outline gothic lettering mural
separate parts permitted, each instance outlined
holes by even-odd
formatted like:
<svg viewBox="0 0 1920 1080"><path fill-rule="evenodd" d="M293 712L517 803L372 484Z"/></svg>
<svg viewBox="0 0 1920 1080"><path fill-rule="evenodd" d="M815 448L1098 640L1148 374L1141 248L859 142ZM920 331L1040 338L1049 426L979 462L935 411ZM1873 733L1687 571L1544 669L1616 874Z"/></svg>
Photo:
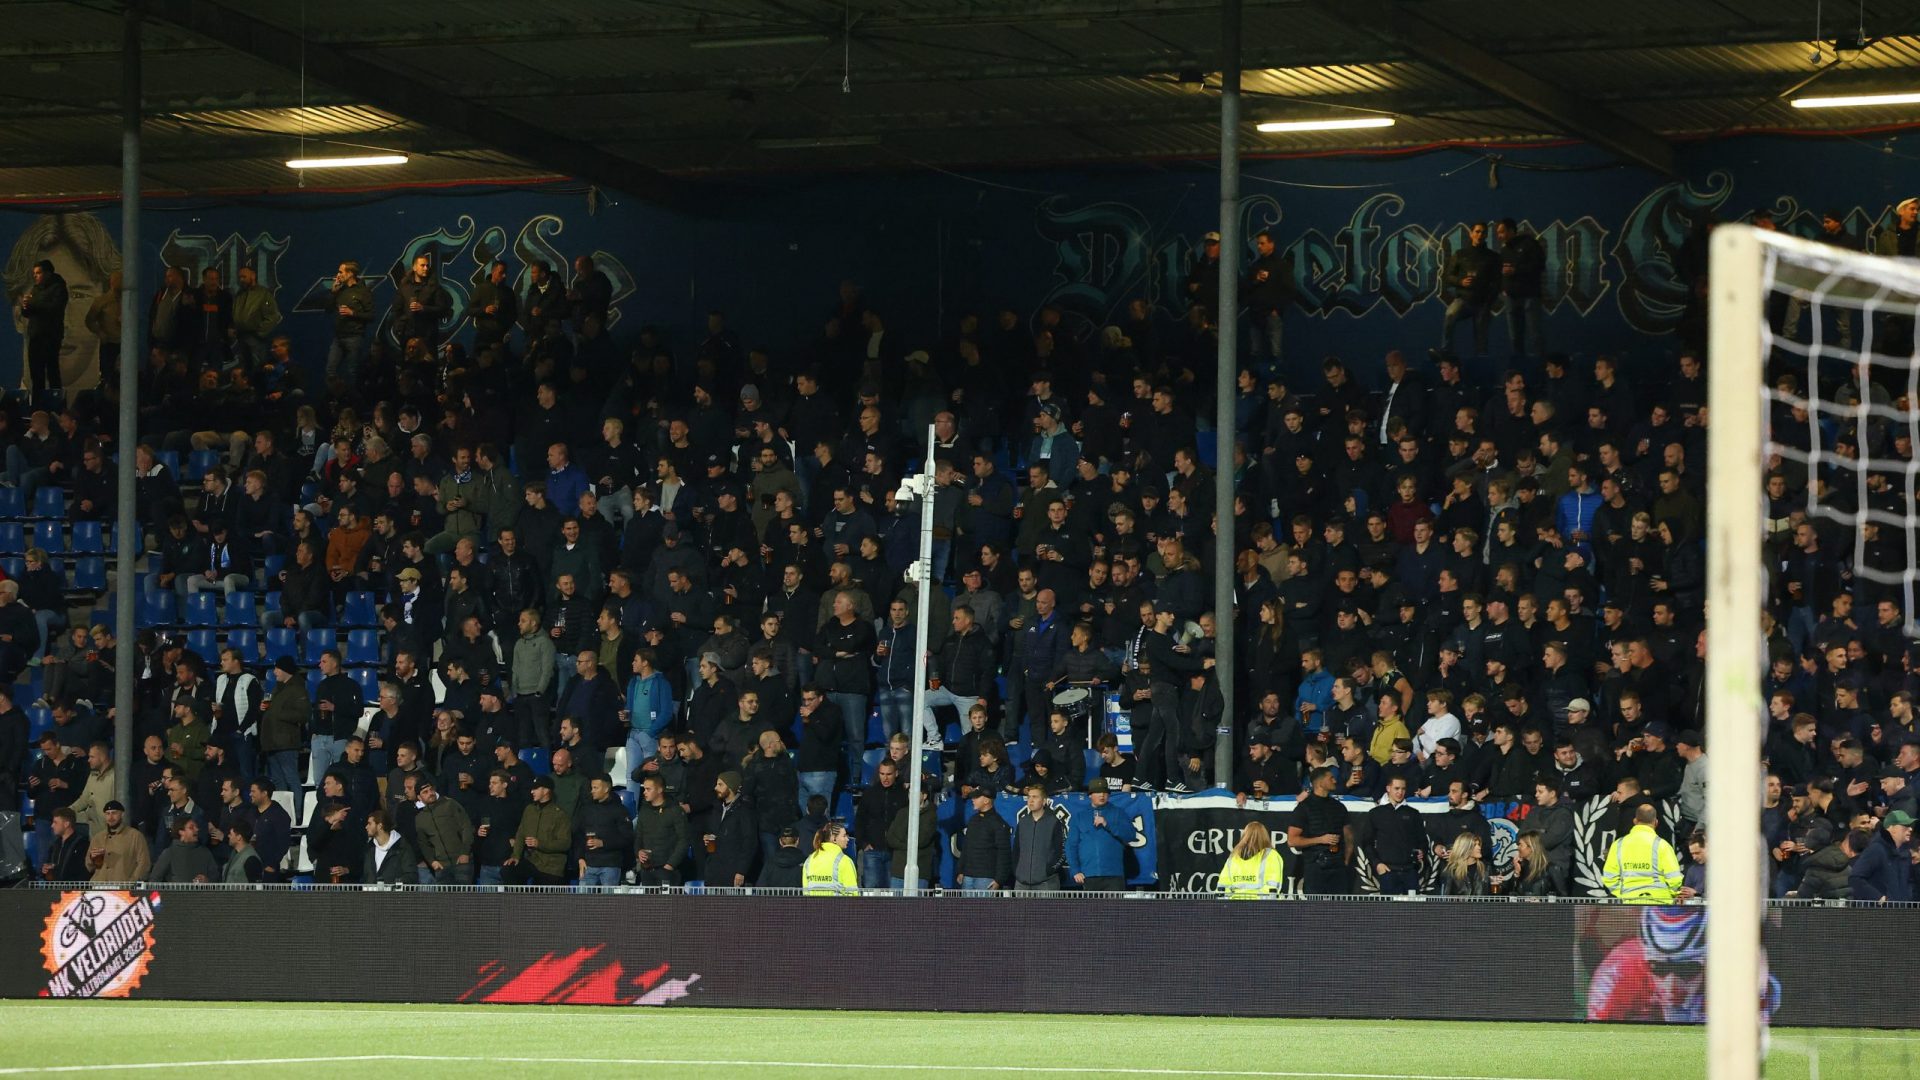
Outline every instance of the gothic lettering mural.
<svg viewBox="0 0 1920 1080"><path fill-rule="evenodd" d="M411 193L373 201L315 196L151 211L141 308L163 265L220 269L229 284L242 264L278 293L297 355L317 364L331 331L328 296L337 262L358 260L383 309L379 333L391 344L384 309L415 254L431 255L453 302L443 331L461 341L471 290L498 258L522 291L537 260L569 280L574 257L590 254L615 287L610 326L622 340L651 325L677 353L691 354L710 310L722 311L740 338L803 356L843 277L858 281L891 330L916 343L939 344L963 311L1060 309L1071 332L1085 336L1120 320L1136 298L1169 324L1184 315L1187 276L1201 234L1216 221L1215 174L1177 163L1154 170L772 181L721 219L686 217L615 196L592 200L562 187ZM1364 360L1392 348L1436 342L1443 308L1441 269L1472 221L1511 217L1545 249L1544 307L1549 348L1620 354L1629 368L1663 363L1700 307L1689 286L1700 277L1708 225L1768 213L1786 231L1814 237L1825 214L1839 214L1846 245L1866 248L1908 190L1889 166L1898 134L1875 143L1824 143L1816 155L1794 140L1753 138L1683 147L1684 178L1665 181L1635 169L1605 165L1580 147L1504 151L1498 170L1471 168L1486 155L1465 149L1395 157L1249 162L1238 219L1248 259L1258 230L1269 229L1292 267L1288 362L1312 365L1329 352ZM70 387L91 384L98 354L84 311L119 266L114 212L49 212L13 206L0 231L12 246L6 286L17 297L36 257L52 257L76 291L63 369ZM0 348L0 378L17 378L18 348ZM169 215L185 212L193 224L172 226Z"/></svg>

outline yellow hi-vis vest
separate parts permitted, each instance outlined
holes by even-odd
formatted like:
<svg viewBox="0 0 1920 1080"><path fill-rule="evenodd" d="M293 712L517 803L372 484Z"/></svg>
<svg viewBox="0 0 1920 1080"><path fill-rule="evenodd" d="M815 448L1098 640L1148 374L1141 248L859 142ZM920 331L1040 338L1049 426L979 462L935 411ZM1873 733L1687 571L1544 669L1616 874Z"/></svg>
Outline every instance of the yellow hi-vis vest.
<svg viewBox="0 0 1920 1080"><path fill-rule="evenodd" d="M802 878L803 894L807 896L852 896L858 894L858 880L854 862L837 844L825 843L809 856L804 865Z"/></svg>
<svg viewBox="0 0 1920 1080"><path fill-rule="evenodd" d="M1671 904L1684 880L1674 848L1660 837L1652 826L1636 824L1627 834L1616 839L1606 856L1601 879L1612 897L1631 903Z"/></svg>
<svg viewBox="0 0 1920 1080"><path fill-rule="evenodd" d="M1243 859L1237 855L1230 855L1220 874L1220 887L1225 898L1232 900L1255 900L1276 898L1283 885L1284 879L1282 859L1276 850L1269 848L1252 857Z"/></svg>

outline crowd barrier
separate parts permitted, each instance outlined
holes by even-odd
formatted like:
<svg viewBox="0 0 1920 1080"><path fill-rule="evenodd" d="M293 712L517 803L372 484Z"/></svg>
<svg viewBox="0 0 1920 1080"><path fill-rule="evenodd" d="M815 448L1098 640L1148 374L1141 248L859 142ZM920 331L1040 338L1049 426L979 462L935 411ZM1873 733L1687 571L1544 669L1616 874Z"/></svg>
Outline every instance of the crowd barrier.
<svg viewBox="0 0 1920 1080"><path fill-rule="evenodd" d="M0 997L630 1005L1438 1019L1699 1021L1706 908L1636 908L1622 904L1334 900L1239 902L1188 897L1044 899L777 896L199 887L178 890L0 891ZM1920 999L1895 991L1860 1009L1860 987L1905 987L1920 938L1914 910L1775 906L1766 928L1776 1023L1900 1027L1920 1025Z"/></svg>
<svg viewBox="0 0 1920 1080"><path fill-rule="evenodd" d="M1250 800L1243 806L1224 788L1188 795L1113 794L1111 807L1131 820L1136 836L1125 854L1128 884L1174 892L1215 892L1218 873L1246 824L1257 819L1267 825L1278 843L1284 843L1287 823L1297 799ZM1601 898L1607 896L1600 873L1608 848L1624 827L1615 803L1603 796L1572 805L1575 826L1571 881L1575 896ZM1518 833L1526 828L1520 805L1503 802L1478 805L1477 810L1488 822L1492 847L1484 854L1495 880L1504 879L1513 869ZM973 812L971 802L950 795L940 803L937 818L944 842L937 883L953 885L961 831ZM1054 796L1055 811L1066 817L1070 831L1090 814L1088 797L1080 793ZM1356 830L1360 855L1366 854L1369 838L1364 818L1376 803L1361 799L1342 799ZM1370 858L1356 857L1356 886L1363 892L1378 891ZM1424 815L1445 814L1449 808L1445 798L1407 799L1407 804ZM1026 803L1018 796L1004 795L996 801L996 809L1011 825ZM1671 801L1661 808L1665 822L1677 821L1677 804ZM1426 868L1428 885L1435 885L1440 865L1431 861ZM1294 861L1287 860L1288 888L1297 885Z"/></svg>

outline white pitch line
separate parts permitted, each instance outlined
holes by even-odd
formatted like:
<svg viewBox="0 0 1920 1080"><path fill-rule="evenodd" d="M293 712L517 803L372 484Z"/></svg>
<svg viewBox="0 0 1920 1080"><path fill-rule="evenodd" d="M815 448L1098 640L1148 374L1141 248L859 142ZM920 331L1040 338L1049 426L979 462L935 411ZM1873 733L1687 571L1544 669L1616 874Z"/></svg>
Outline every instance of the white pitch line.
<svg viewBox="0 0 1920 1080"><path fill-rule="evenodd" d="M1313 1071L1232 1070L1058 1066L966 1065L910 1063L868 1063L746 1059L578 1058L560 1057L381 1054L363 1055L124 1063L0 1068L0 1075L32 1075L200 1068L378 1062L557 1065L561 1064L712 1068L766 1068L953 1073L983 1073L1202 1077L1317 1078L1332 1080L1554 1080L1550 1078L1476 1076L1456 1074L1389 1074Z"/></svg>

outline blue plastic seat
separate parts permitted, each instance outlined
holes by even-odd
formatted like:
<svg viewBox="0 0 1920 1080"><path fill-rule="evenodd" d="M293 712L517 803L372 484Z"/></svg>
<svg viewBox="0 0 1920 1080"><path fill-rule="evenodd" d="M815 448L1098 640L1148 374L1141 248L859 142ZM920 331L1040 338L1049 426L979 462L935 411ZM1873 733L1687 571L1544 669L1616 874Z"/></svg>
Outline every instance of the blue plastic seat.
<svg viewBox="0 0 1920 1080"><path fill-rule="evenodd" d="M363 627L374 627L378 625L377 606L372 591L355 591L347 594L344 607L341 625L348 628Z"/></svg>
<svg viewBox="0 0 1920 1080"><path fill-rule="evenodd" d="M549 755L545 748L537 747L530 747L517 752L520 759L529 766L536 776L550 774Z"/></svg>
<svg viewBox="0 0 1920 1080"><path fill-rule="evenodd" d="M36 493L31 517L38 519L64 519L66 512L65 488L52 486L38 488Z"/></svg>
<svg viewBox="0 0 1920 1080"><path fill-rule="evenodd" d="M286 555L270 554L263 557L262 563L266 579L269 584L277 582L281 571L285 569Z"/></svg>
<svg viewBox="0 0 1920 1080"><path fill-rule="evenodd" d="M16 521L0 522L0 552L9 555L21 555L26 551L25 532L22 524Z"/></svg>
<svg viewBox="0 0 1920 1080"><path fill-rule="evenodd" d="M356 667L348 670L348 674L354 683L360 687L364 701L369 704L375 703L378 699L378 689L379 677L377 669L369 667Z"/></svg>
<svg viewBox="0 0 1920 1080"><path fill-rule="evenodd" d="M284 656L299 658L298 632L294 629L285 627L275 627L268 630L265 635L265 659L270 665Z"/></svg>
<svg viewBox="0 0 1920 1080"><path fill-rule="evenodd" d="M137 619L138 625L142 628L164 627L174 624L177 617L175 609L175 594L169 590L150 590L141 593Z"/></svg>
<svg viewBox="0 0 1920 1080"><path fill-rule="evenodd" d="M23 494L19 488L0 488L0 518L16 519L24 516L25 503Z"/></svg>
<svg viewBox="0 0 1920 1080"><path fill-rule="evenodd" d="M79 556L73 562L73 588L92 591L103 591L106 587L106 561L104 557L95 555Z"/></svg>
<svg viewBox="0 0 1920 1080"><path fill-rule="evenodd" d="M316 693L319 685L324 677L323 673L316 669L309 669L305 675L309 697L313 697Z"/></svg>
<svg viewBox="0 0 1920 1080"><path fill-rule="evenodd" d="M256 665L260 662L258 649L259 643L259 630L251 628L236 628L229 630L226 639L227 647L240 653L243 664Z"/></svg>
<svg viewBox="0 0 1920 1080"><path fill-rule="evenodd" d="M36 745L41 734L53 727L54 723L50 709L42 707L30 707L26 710L29 720L29 746Z"/></svg>
<svg viewBox="0 0 1920 1080"><path fill-rule="evenodd" d="M369 629L355 629L348 632L346 646L346 662L351 665L378 665L381 661L379 641L377 632Z"/></svg>
<svg viewBox="0 0 1920 1080"><path fill-rule="evenodd" d="M618 793L627 813L631 817L637 813L638 793L634 788L629 786L620 789Z"/></svg>
<svg viewBox="0 0 1920 1080"><path fill-rule="evenodd" d="M212 467L219 464L219 452L214 450L198 450L192 452L187 460L184 472L179 474L183 484L198 484Z"/></svg>
<svg viewBox="0 0 1920 1080"><path fill-rule="evenodd" d="M217 663L219 647L214 630L209 629L196 629L188 632L186 639L187 648L211 664Z"/></svg>
<svg viewBox="0 0 1920 1080"><path fill-rule="evenodd" d="M167 468L168 473L172 476L176 483L180 482L182 476L181 459L179 451L167 450L160 450L156 456L156 460Z"/></svg>
<svg viewBox="0 0 1920 1080"><path fill-rule="evenodd" d="M318 628L304 632L303 641L302 660L309 664L317 664L323 652L336 647L336 635L331 628Z"/></svg>
<svg viewBox="0 0 1920 1080"><path fill-rule="evenodd" d="M190 594L186 597L184 621L186 625L193 627L210 627L218 625L217 593L204 591Z"/></svg>
<svg viewBox="0 0 1920 1080"><path fill-rule="evenodd" d="M33 545L50 553L64 552L66 548L64 529L64 523L58 520L41 520L34 523Z"/></svg>
<svg viewBox="0 0 1920 1080"><path fill-rule="evenodd" d="M223 620L223 625L230 627L256 627L259 622L259 614L254 594L250 591L240 590L227 595Z"/></svg>
<svg viewBox="0 0 1920 1080"><path fill-rule="evenodd" d="M69 550L78 553L95 554L102 553L105 549L105 535L102 521L75 521L72 526Z"/></svg>

